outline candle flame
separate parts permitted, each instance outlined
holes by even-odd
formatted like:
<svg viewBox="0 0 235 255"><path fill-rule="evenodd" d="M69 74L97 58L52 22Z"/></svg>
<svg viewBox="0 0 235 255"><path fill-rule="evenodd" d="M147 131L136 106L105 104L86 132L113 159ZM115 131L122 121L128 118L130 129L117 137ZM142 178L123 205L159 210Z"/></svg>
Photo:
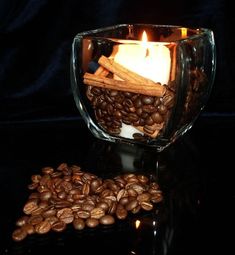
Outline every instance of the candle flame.
<svg viewBox="0 0 235 255"><path fill-rule="evenodd" d="M183 28L185 27L181 28L181 34L182 38L186 38L187 36L187 28Z"/></svg>
<svg viewBox="0 0 235 255"><path fill-rule="evenodd" d="M142 35L142 41L143 43L147 43L148 40L146 31L144 31Z"/></svg>
<svg viewBox="0 0 235 255"><path fill-rule="evenodd" d="M138 229L140 225L141 221L140 220L136 220L135 222L135 226L137 230Z"/></svg>
<svg viewBox="0 0 235 255"><path fill-rule="evenodd" d="M141 42L142 46L146 49L146 53L145 56L147 57L149 55L148 44L148 39L146 31L144 31L142 35L142 41Z"/></svg>

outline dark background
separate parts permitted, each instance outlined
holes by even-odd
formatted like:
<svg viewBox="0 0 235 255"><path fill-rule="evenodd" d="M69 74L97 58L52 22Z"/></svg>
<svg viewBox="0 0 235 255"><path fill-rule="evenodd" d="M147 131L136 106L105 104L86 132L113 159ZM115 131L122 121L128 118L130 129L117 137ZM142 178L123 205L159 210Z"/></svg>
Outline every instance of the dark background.
<svg viewBox="0 0 235 255"><path fill-rule="evenodd" d="M152 171L159 174L160 186L164 192L163 217L157 236L155 246L159 254L191 254L234 254L234 234L235 218L234 203L235 199L234 182L234 168L235 90L233 81L234 65L234 12L232 1L218 0L133 0L129 1L121 0L0 0L0 177L1 208L0 213L0 254L12 255L42 254L46 252L70 254L67 250L73 250L80 254L110 254L109 247L115 247L113 254L130 254L135 237L127 225L115 226L111 233L98 229L95 236L93 232L77 233L71 230L60 235L49 234L42 237L33 236L22 243L14 243L11 237L17 217L21 216L22 206L29 194L27 188L31 175L39 172L41 168L48 165L54 167L63 162L81 165L84 170L116 174L116 170L128 170L124 164L120 166L119 156L125 156L133 160L135 171ZM215 82L210 99L202 115L188 133L165 151L159 154L151 150L99 141L92 136L82 120L74 102L70 86L70 75L69 64L73 37L79 32L100 27L127 22L136 23L174 24L178 25L210 28L214 31L217 50L217 69ZM141 247L147 247L152 242L144 232ZM173 240L168 244L165 239L165 234ZM88 247L89 252L81 250L84 246ZM175 231L170 237L169 227ZM145 251L137 254L151 254Z"/></svg>
<svg viewBox="0 0 235 255"><path fill-rule="evenodd" d="M147 0L143 1L137 0L126 1L122 0L86 0L82 1L74 0L58 1L46 0L37 1L29 0L0 0L0 124L34 121L78 118L79 114L74 103L70 87L69 67L72 39L79 32L120 23L142 23L169 24L209 28L214 31L217 50L217 69L215 82L211 96L204 113L214 115L234 114L235 110L235 91L233 82L234 64L234 49L233 24L234 20L233 9L226 0L196 0L192 1L180 0L176 1L170 0Z"/></svg>

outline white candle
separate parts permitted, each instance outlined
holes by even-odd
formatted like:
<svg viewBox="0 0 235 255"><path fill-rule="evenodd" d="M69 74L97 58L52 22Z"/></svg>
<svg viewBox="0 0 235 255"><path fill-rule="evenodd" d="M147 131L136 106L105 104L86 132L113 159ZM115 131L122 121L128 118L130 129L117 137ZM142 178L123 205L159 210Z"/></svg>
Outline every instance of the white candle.
<svg viewBox="0 0 235 255"><path fill-rule="evenodd" d="M141 75L146 78L153 80L155 82L159 82L163 85L168 83L169 79L171 63L170 52L168 48L162 43L153 43L147 42L147 36L144 31L143 36L143 41L135 44L124 44L116 45L114 48L115 55L114 56L114 61L120 64L128 69ZM133 127L127 125L123 125L120 136L128 138L132 138L133 133L139 132ZM115 76L115 80L120 78Z"/></svg>

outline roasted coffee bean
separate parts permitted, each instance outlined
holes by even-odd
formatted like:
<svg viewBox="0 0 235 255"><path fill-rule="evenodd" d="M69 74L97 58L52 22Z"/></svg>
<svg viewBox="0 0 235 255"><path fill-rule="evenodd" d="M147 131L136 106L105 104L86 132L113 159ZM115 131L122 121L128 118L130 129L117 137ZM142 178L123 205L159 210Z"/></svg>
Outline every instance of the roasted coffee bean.
<svg viewBox="0 0 235 255"><path fill-rule="evenodd" d="M30 235L35 233L35 229L33 225L29 224L25 224L22 228L25 232L26 231L27 234Z"/></svg>
<svg viewBox="0 0 235 255"><path fill-rule="evenodd" d="M125 207L126 210L129 211L133 210L134 208L138 206L138 202L135 198L135 200L133 200L127 203Z"/></svg>
<svg viewBox="0 0 235 255"><path fill-rule="evenodd" d="M152 203L147 201L142 201L144 202L140 202L140 205L144 210L149 211L153 209L153 204Z"/></svg>
<svg viewBox="0 0 235 255"><path fill-rule="evenodd" d="M147 192L143 192L143 193L138 195L137 198L137 200L141 203L142 202L146 202L150 201L151 195L151 194Z"/></svg>
<svg viewBox="0 0 235 255"><path fill-rule="evenodd" d="M29 200L34 199L38 199L40 195L38 192L34 192L30 194L29 199Z"/></svg>
<svg viewBox="0 0 235 255"><path fill-rule="evenodd" d="M64 208L57 211L57 216L60 220L65 222L67 224L71 223L72 222L73 222L74 217L73 212L71 208Z"/></svg>
<svg viewBox="0 0 235 255"><path fill-rule="evenodd" d="M105 211L101 208L99 207L94 208L92 211L91 209L90 216L92 218L99 219L103 216L105 215Z"/></svg>
<svg viewBox="0 0 235 255"><path fill-rule="evenodd" d="M42 171L43 174L52 174L54 171L55 170L51 167L43 167L41 171Z"/></svg>
<svg viewBox="0 0 235 255"><path fill-rule="evenodd" d="M49 232L51 230L51 226L49 222L45 220L45 221L40 222L39 224L35 225L35 229L36 233L40 234L44 234Z"/></svg>
<svg viewBox="0 0 235 255"><path fill-rule="evenodd" d="M84 184L82 188L82 194L86 195L87 196L89 194L90 190L90 185L88 183L84 183Z"/></svg>
<svg viewBox="0 0 235 255"><path fill-rule="evenodd" d="M74 219L73 223L73 227L77 230L81 230L85 228L85 223L83 219L77 218L75 219Z"/></svg>
<svg viewBox="0 0 235 255"><path fill-rule="evenodd" d="M56 232L61 232L65 230L66 228L66 223L63 221L59 220L59 221L54 222L51 227L52 230Z"/></svg>
<svg viewBox="0 0 235 255"><path fill-rule="evenodd" d="M150 105L154 103L154 97L148 96L142 96L141 100L143 104L148 105Z"/></svg>
<svg viewBox="0 0 235 255"><path fill-rule="evenodd" d="M117 205L116 214L117 218L122 220L126 218L128 214L127 210L125 209L123 205L119 204Z"/></svg>
<svg viewBox="0 0 235 255"><path fill-rule="evenodd" d="M143 175L138 175L137 177L140 182L144 184L146 184L149 180L149 178L147 176Z"/></svg>
<svg viewBox="0 0 235 255"><path fill-rule="evenodd" d="M139 97L135 99L134 102L134 107L137 108L141 108L142 104L142 102L141 97L140 99Z"/></svg>
<svg viewBox="0 0 235 255"><path fill-rule="evenodd" d="M38 188L38 183L34 183L36 182L33 183L28 185L28 189L30 190L34 190Z"/></svg>
<svg viewBox="0 0 235 255"><path fill-rule="evenodd" d="M174 96L173 92L167 91L168 92L164 95L163 100L163 104L169 108L173 106L174 102Z"/></svg>
<svg viewBox="0 0 235 255"><path fill-rule="evenodd" d="M160 104L162 105L159 105L158 110L159 114L163 115L167 113L167 108L164 104Z"/></svg>
<svg viewBox="0 0 235 255"><path fill-rule="evenodd" d="M108 211L109 207L109 205L105 202L98 202L96 206L98 208L100 208L104 210L104 212Z"/></svg>
<svg viewBox="0 0 235 255"><path fill-rule="evenodd" d="M42 213L43 218L44 217L45 218L53 216L55 216L57 212L56 211L55 209L49 209L45 211Z"/></svg>
<svg viewBox="0 0 235 255"><path fill-rule="evenodd" d="M119 201L120 204L124 205L128 204L129 200L129 198L127 197L122 197Z"/></svg>
<svg viewBox="0 0 235 255"><path fill-rule="evenodd" d="M134 133L133 136L133 138L139 141L145 141L145 138L142 134L138 133Z"/></svg>
<svg viewBox="0 0 235 255"><path fill-rule="evenodd" d="M27 234L27 233L23 228L19 228L15 230L14 229L14 233L13 231L12 237L14 241L21 241L26 238Z"/></svg>
<svg viewBox="0 0 235 255"><path fill-rule="evenodd" d="M99 224L99 220L94 218L88 218L85 223L87 227L92 228L94 228L98 226Z"/></svg>
<svg viewBox="0 0 235 255"><path fill-rule="evenodd" d="M42 201L46 201L50 199L52 196L52 195L51 191L44 191L40 193L40 198Z"/></svg>
<svg viewBox="0 0 235 255"><path fill-rule="evenodd" d="M163 122L163 118L162 117L158 112L155 112L151 114L151 119L152 117L153 122L158 123L162 123ZM152 122L151 126L153 124Z"/></svg>
<svg viewBox="0 0 235 255"><path fill-rule="evenodd" d="M25 205L23 209L24 213L28 215L32 213L32 212L38 208L38 204L37 206L38 200L36 199L30 199Z"/></svg>
<svg viewBox="0 0 235 255"><path fill-rule="evenodd" d="M39 183L41 179L41 175L32 175L31 178L32 182L35 183Z"/></svg>
<svg viewBox="0 0 235 255"><path fill-rule="evenodd" d="M133 214L137 214L141 209L141 206L138 205L138 206L132 209L131 211Z"/></svg>
<svg viewBox="0 0 235 255"><path fill-rule="evenodd" d="M57 168L58 171L63 171L68 170L68 166L67 163L61 163Z"/></svg>
<svg viewBox="0 0 235 255"><path fill-rule="evenodd" d="M153 125L154 124L154 120L153 120L152 116L150 116L146 118L145 124L148 125Z"/></svg>
<svg viewBox="0 0 235 255"><path fill-rule="evenodd" d="M151 197L151 201L154 203L158 203L162 201L163 199L163 197L161 193L155 193L157 194L152 194Z"/></svg>
<svg viewBox="0 0 235 255"><path fill-rule="evenodd" d="M101 220L99 220L102 225L110 225L115 223L115 220L113 216L111 215L104 215L104 216L99 219Z"/></svg>
<svg viewBox="0 0 235 255"><path fill-rule="evenodd" d="M154 107L158 107L161 103L161 101L159 97L155 97L155 99L153 105Z"/></svg>
<svg viewBox="0 0 235 255"><path fill-rule="evenodd" d="M44 219L50 223L50 225L52 225L59 220L58 219L56 216L51 216Z"/></svg>
<svg viewBox="0 0 235 255"><path fill-rule="evenodd" d="M49 201L41 201L40 203L39 201L38 207L42 209L45 209L49 207Z"/></svg>
<svg viewBox="0 0 235 255"><path fill-rule="evenodd" d="M60 200L62 201L57 201L54 205L55 208L58 209L69 207L71 207L72 203L68 201L64 200Z"/></svg>
<svg viewBox="0 0 235 255"><path fill-rule="evenodd" d="M90 203L86 203L82 204L82 210L89 211L91 212L95 207L95 205Z"/></svg>
<svg viewBox="0 0 235 255"><path fill-rule="evenodd" d="M40 215L34 215L29 218L27 223L32 225L36 225L42 222L43 221L43 217Z"/></svg>
<svg viewBox="0 0 235 255"><path fill-rule="evenodd" d="M121 201L119 200L123 197L127 197L128 195L128 193L126 189L122 189L118 191L120 192L117 193L117 201Z"/></svg>
<svg viewBox="0 0 235 255"><path fill-rule="evenodd" d="M90 212L88 211L82 210L78 210L77 213L77 215L79 218L86 219L90 217Z"/></svg>
<svg viewBox="0 0 235 255"><path fill-rule="evenodd" d="M29 218L28 216L23 216L19 218L16 222L16 226L21 227L27 223Z"/></svg>
<svg viewBox="0 0 235 255"><path fill-rule="evenodd" d="M97 188L101 185L102 185L102 183L101 179L96 179L92 180L90 185L91 191L96 192Z"/></svg>
<svg viewBox="0 0 235 255"><path fill-rule="evenodd" d="M112 201L109 207L108 213L110 214L114 214L116 212L117 202L113 201Z"/></svg>

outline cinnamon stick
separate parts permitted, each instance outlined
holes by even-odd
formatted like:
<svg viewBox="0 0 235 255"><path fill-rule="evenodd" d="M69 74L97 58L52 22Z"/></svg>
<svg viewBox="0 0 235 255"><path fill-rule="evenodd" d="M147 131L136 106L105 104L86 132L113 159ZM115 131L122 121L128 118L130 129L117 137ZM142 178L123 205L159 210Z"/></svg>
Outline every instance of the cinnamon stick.
<svg viewBox="0 0 235 255"><path fill-rule="evenodd" d="M108 89L111 89L136 93L152 96L156 96L161 97L165 94L166 90L166 87L161 85L157 83L152 84L138 83L137 83L126 81L112 79L105 77L88 73L85 73L83 82L87 85L95 86Z"/></svg>
<svg viewBox="0 0 235 255"><path fill-rule="evenodd" d="M98 75L106 77L109 73L109 71L102 66L99 66L97 70L96 70L94 74L97 75Z"/></svg>
<svg viewBox="0 0 235 255"><path fill-rule="evenodd" d="M156 84L155 82L136 73L128 69L117 63L112 59L108 58L102 55L98 61L99 64L104 67L111 72L115 74L122 79L128 81L136 83L150 84L152 85Z"/></svg>

